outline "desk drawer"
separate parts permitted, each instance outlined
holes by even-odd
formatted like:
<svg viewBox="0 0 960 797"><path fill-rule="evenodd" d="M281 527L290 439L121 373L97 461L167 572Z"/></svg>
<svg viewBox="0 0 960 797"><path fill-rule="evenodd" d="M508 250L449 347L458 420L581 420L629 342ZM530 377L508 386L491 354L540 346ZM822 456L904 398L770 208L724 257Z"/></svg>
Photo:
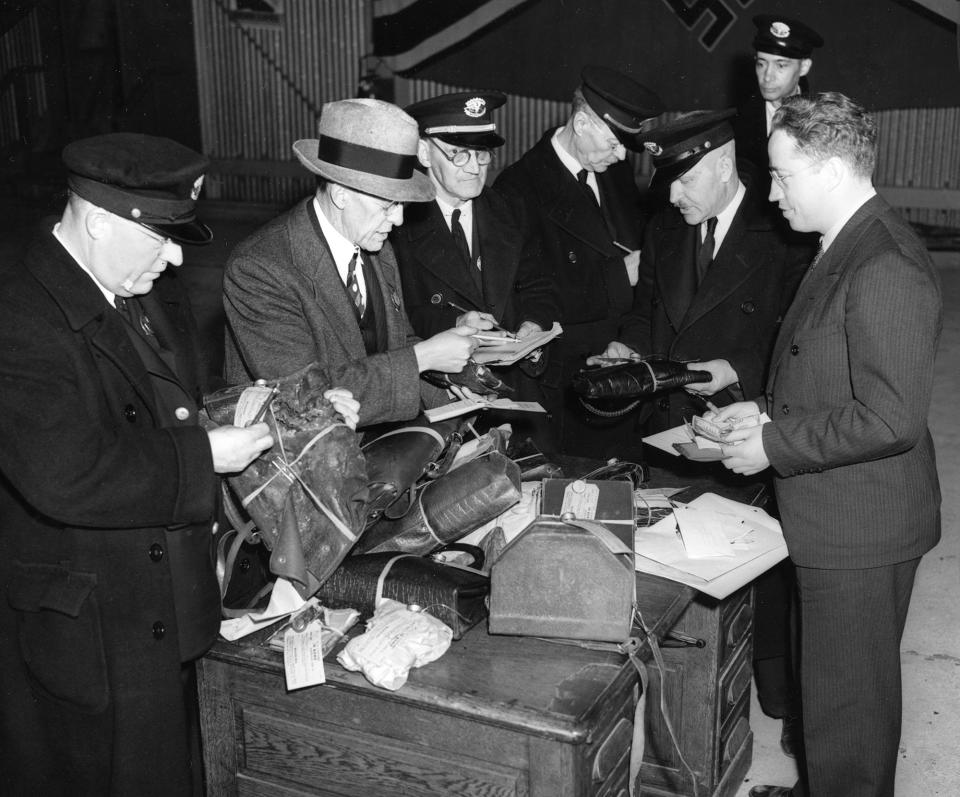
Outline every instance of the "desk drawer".
<svg viewBox="0 0 960 797"><path fill-rule="evenodd" d="M728 659L752 629L753 619L752 587L747 587L729 598L722 606L718 636L718 658L720 670L726 665Z"/></svg>
<svg viewBox="0 0 960 797"><path fill-rule="evenodd" d="M306 795L356 795L360 797L393 797L400 794L422 797L447 797L452 794L491 797L519 797L527 792L526 773L491 761L483 761L441 750L410 744L341 726L316 722L299 722L287 715L282 717L260 708L247 708L242 711L240 748L238 756L238 783L274 784L278 788L296 786Z"/></svg>
<svg viewBox="0 0 960 797"><path fill-rule="evenodd" d="M720 726L724 726L728 718L741 701L745 690L748 694L752 680L752 651L750 645L744 645L721 676L717 696Z"/></svg>

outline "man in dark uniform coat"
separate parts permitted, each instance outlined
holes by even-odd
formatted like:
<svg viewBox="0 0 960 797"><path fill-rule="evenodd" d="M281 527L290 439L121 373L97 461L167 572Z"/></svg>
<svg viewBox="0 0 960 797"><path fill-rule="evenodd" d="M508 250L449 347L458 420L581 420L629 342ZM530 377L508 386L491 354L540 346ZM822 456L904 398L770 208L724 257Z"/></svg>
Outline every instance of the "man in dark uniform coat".
<svg viewBox="0 0 960 797"><path fill-rule="evenodd" d="M782 324L772 355L769 379L756 399L722 408L718 419L766 410L773 421L752 429L732 431L723 449L725 466L747 476L771 467L786 543L796 567L800 606L802 695L806 764L796 787L757 786L752 797L893 797L901 726L900 645L919 559L940 537L940 493L933 443L927 425L936 350L942 323L942 299L937 271L917 234L877 195L872 183L878 127L867 111L842 94L830 93L813 98L791 98L776 112L769 147L773 184L771 195L794 230L821 233L821 255L812 263Z"/></svg>
<svg viewBox="0 0 960 797"><path fill-rule="evenodd" d="M494 186L521 199L540 236L546 265L559 291L563 335L552 345L550 362L542 381L562 451L570 454L609 457L615 444L622 444L634 426L632 417L607 429L589 425L569 386L572 376L585 365L586 358L600 350L615 336L622 315L630 309L638 272L642 226L640 197L630 165L625 161L625 143L633 146L649 120L665 110L657 95L624 75L604 67L588 66L582 70L582 85L575 91L571 113L563 127L548 131L532 149L501 173Z"/></svg>
<svg viewBox="0 0 960 797"><path fill-rule="evenodd" d="M765 382L769 358L781 319L813 254L806 246L789 244L779 224L775 224L750 178L737 172L736 144L729 121L732 111L688 113L652 132L648 148L654 155L654 184L669 186L670 207L651 219L645 235L635 307L620 332L620 342L609 346L606 356L660 355L677 360L693 360L689 367L708 370L714 380L662 395L649 402L648 429L658 431L676 426L705 411L704 396L721 405L755 394ZM766 714L783 719L782 744L787 753L795 756L800 746L800 707L793 671L790 611L793 584L791 564L786 561L757 579L753 655L758 697Z"/></svg>
<svg viewBox="0 0 960 797"><path fill-rule="evenodd" d="M710 371L714 378L708 383L693 384L652 400L647 425L652 432L672 427L705 411L704 396L722 405L749 395L763 384L777 327L812 254L790 247L759 209L754 187L742 180L736 168L736 146L729 120L734 111L693 111L650 132L647 147L654 155L654 186L669 186L670 207L656 214L645 231L635 303L623 322L617 340L604 352L608 356L655 355L690 362L688 367Z"/></svg>
<svg viewBox="0 0 960 797"><path fill-rule="evenodd" d="M219 473L239 471L273 443L266 424L203 430L196 421L201 392L192 315L174 274L160 274L183 259L179 243L205 243L212 236L193 213L207 159L171 140L136 134L111 134L75 142L63 150L71 190L61 221L35 243L16 269L7 269L0 290L0 580L5 597L0 604L0 793L14 795L165 796L197 793L201 763L190 756L191 663L216 639L221 601L213 561L211 525L216 512Z"/></svg>
<svg viewBox="0 0 960 797"><path fill-rule="evenodd" d="M739 108L734 127L739 156L753 164L764 181L764 188L769 189L767 142L773 115L785 98L799 94L808 94L807 76L813 65L812 55L814 49L823 46L824 41L818 33L800 21L775 15L757 15L752 19L757 30L753 43L755 54L754 60L757 88Z"/></svg>
<svg viewBox="0 0 960 797"><path fill-rule="evenodd" d="M298 140L292 147L300 162L318 178L315 194L253 233L232 252L224 273L224 304L228 327L225 342L225 375L230 382L282 376L317 362L327 371L331 381L349 390L361 403L360 426L411 419L423 408L448 402L447 393L420 380L422 371L460 372L477 344L471 327L443 330L423 341L414 334L406 314L393 249L387 239L390 229L402 223L405 203L430 201L436 194L427 176L415 170L419 136L416 122L395 105L374 99L351 99L324 104L317 139Z"/></svg>
<svg viewBox="0 0 960 797"><path fill-rule="evenodd" d="M464 324L483 330L492 329L495 324L523 338L549 329L560 316L555 287L545 270L535 229L523 222L524 206L484 184L494 149L504 144L490 113L506 101L501 92L468 92L442 95L410 105L405 109L419 124L421 135L417 156L437 191L436 201L418 204L407 209L404 226L394 229L391 239L396 250L408 315L416 333L423 337ZM514 397L526 401L544 402L536 380L546 356L540 351L531 362L530 358L497 373L516 390Z"/></svg>

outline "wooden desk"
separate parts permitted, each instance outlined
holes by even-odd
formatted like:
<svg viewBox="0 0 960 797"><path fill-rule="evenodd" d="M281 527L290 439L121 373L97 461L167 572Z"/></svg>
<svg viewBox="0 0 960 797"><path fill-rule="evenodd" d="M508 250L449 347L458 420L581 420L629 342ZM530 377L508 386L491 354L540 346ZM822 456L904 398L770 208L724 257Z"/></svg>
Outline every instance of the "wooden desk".
<svg viewBox="0 0 960 797"><path fill-rule="evenodd" d="M632 664L620 653L596 651L529 638L488 635L483 623L470 631L438 661L411 672L408 683L395 693L372 686L360 674L347 672L331 656L326 663L327 684L287 694L280 653L219 642L197 666L208 795L329 795L443 797L625 797L628 793L629 751L640 681ZM753 744L749 730L750 588L722 602L705 601L692 588L645 574L637 574L637 600L651 633L661 639L678 621L684 634L704 640L704 647L668 649L665 693L679 731L681 750L696 773L701 797L733 795L729 788L748 768ZM647 716L647 752L641 773L643 795L686 793L691 781L679 768L658 713L660 678L652 667ZM684 501L715 485L658 474L656 483L693 484ZM751 496L722 492L744 502Z"/></svg>
<svg viewBox="0 0 960 797"><path fill-rule="evenodd" d="M198 665L204 756L209 795L354 795L365 797L408 795L439 797L479 795L486 797L616 797L627 794L629 752L640 679L626 656L528 638L488 635L483 623L470 631L438 661L412 671L407 685L395 692L380 689L328 659L326 685L286 693L280 653L264 648L243 648L221 641ZM696 592L682 585L640 573L637 592L652 632L663 633L687 609Z"/></svg>

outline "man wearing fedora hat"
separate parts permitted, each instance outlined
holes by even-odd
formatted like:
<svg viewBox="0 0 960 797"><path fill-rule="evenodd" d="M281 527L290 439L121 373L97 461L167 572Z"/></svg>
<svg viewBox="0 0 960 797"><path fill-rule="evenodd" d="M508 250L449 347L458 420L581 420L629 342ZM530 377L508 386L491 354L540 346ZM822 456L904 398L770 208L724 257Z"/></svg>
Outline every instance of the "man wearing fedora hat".
<svg viewBox="0 0 960 797"><path fill-rule="evenodd" d="M756 31L753 42L756 89L740 107L733 123L740 156L747 159L755 166L769 190L767 143L773 115L786 97L809 93L808 76L813 64L813 51L824 44L822 37L809 26L798 20L777 15L764 14L754 16L753 21Z"/></svg>
<svg viewBox="0 0 960 797"><path fill-rule="evenodd" d="M220 474L241 470L273 443L266 424L205 430L197 422L203 384L189 303L167 266L182 263L181 244L206 243L212 233L194 214L207 159L170 139L118 132L77 141L63 149L70 193L60 221L31 246L18 268L5 271L0 291L0 576L5 598L0 603L0 748L0 793L22 795L182 795L200 792L199 746L191 752L192 661L205 652L219 630L220 600L212 547Z"/></svg>
<svg viewBox="0 0 960 797"><path fill-rule="evenodd" d="M524 208L485 183L494 150L504 143L490 112L504 104L507 98L499 91L449 93L418 102L404 109L419 123L421 137L417 157L438 193L435 201L408 208L404 224L390 235L397 254L407 309L415 331L423 338L453 326L466 324L479 329L491 329L494 324L515 332L520 339L548 328L560 317L555 288L544 267L539 242L531 225L523 223ZM500 375L518 391L516 398L543 402L535 378L543 371L544 355L533 361L525 360Z"/></svg>
<svg viewBox="0 0 960 797"><path fill-rule="evenodd" d="M569 386L573 375L584 366L586 357L600 350L615 333L622 315L629 310L637 274L642 226L640 197L630 165L625 162L627 146L635 146L637 136L648 127L648 120L665 110L661 100L651 91L620 72L600 66L584 66L566 124L548 131L535 146L500 174L494 186L521 199L541 238L545 262L558 289L564 333L552 346L550 362L542 380L560 447L566 453L607 457L611 441L622 441L633 425L630 419L605 429L589 425Z"/></svg>
<svg viewBox="0 0 960 797"><path fill-rule="evenodd" d="M224 275L224 303L228 324L225 349L225 372L229 381L282 376L316 361L327 370L332 382L349 389L360 402L360 426L415 417L422 405L433 406L445 402L446 393L419 380L420 372L431 370L453 373L461 371L477 344L470 335L477 330L468 326L442 331L423 341L415 336L406 315L395 256L387 237L393 227L402 223L405 203L432 201L436 192L428 177L415 169L419 136L416 122L399 108L377 99L351 99L324 104L319 123L319 138L295 141L293 149L300 162L317 177L316 193L241 242L231 255Z"/></svg>

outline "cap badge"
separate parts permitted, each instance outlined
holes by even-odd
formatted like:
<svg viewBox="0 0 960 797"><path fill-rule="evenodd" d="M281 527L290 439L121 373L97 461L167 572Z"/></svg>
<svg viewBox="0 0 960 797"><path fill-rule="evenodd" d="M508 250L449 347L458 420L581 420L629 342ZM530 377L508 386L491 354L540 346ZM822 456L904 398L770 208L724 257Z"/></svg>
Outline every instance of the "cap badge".
<svg viewBox="0 0 960 797"><path fill-rule="evenodd" d="M190 194L191 200L196 201L200 194L204 177L204 175L200 175L194 183Z"/></svg>
<svg viewBox="0 0 960 797"><path fill-rule="evenodd" d="M662 147L658 144L654 142L644 142L643 147L644 145L645 149L655 157L659 157L663 152Z"/></svg>
<svg viewBox="0 0 960 797"><path fill-rule="evenodd" d="M464 114L471 118L478 118L483 116L486 111L486 103L484 99L480 97L475 97L466 101L464 105Z"/></svg>
<svg viewBox="0 0 960 797"><path fill-rule="evenodd" d="M786 38L790 36L791 32L790 27L786 24L782 22L773 22L770 27L770 31L773 36L777 38Z"/></svg>

